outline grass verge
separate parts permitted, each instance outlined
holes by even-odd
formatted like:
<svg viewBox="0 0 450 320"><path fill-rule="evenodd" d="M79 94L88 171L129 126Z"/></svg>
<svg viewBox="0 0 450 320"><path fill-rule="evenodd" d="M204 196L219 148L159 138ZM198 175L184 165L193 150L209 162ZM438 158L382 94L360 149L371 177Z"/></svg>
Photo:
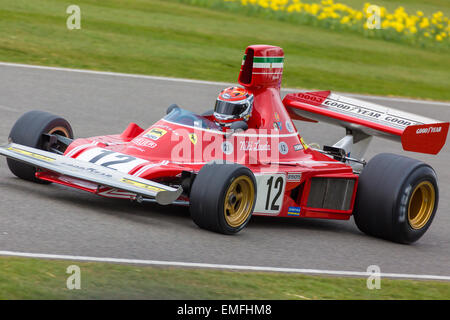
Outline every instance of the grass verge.
<svg viewBox="0 0 450 320"><path fill-rule="evenodd" d="M12 62L179 77L230 82L236 81L244 49L247 45L264 43L283 46L286 56L283 86L374 94L415 97L450 101L448 51L429 50L373 39L366 39L359 35L343 32L339 33L323 29L222 11L182 4L175 0L144 0L76 1L81 9L81 30L67 30L66 23L68 2L61 0L32 1L22 0L0 0L0 60Z"/></svg>
<svg viewBox="0 0 450 320"><path fill-rule="evenodd" d="M103 263L91 263L8 257L0 257L0 299L218 299L222 300L231 299L307 299L450 299L450 282L398 280L382 279L380 290L367 290L366 279L326 277L289 274L246 272L150 267ZM69 276L66 272L67 267L74 264L79 266L81 271L81 290L68 290L65 285Z"/></svg>

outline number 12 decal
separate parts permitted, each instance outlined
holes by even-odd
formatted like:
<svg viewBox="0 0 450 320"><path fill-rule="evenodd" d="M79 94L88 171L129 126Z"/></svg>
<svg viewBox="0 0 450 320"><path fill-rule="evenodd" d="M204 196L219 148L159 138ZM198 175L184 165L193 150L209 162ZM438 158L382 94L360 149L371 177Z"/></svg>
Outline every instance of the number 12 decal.
<svg viewBox="0 0 450 320"><path fill-rule="evenodd" d="M137 166L146 162L145 160L141 159L128 155L101 148L94 148L86 151L81 154L77 159L100 165L106 167L125 173L129 172Z"/></svg>
<svg viewBox="0 0 450 320"><path fill-rule="evenodd" d="M269 210L269 203L270 205L270 210L279 211L280 207L277 203L277 201L283 190L284 180L280 175L275 181L275 183L273 183L274 179L274 177L270 177L268 181L267 180L268 189L266 201L265 210ZM272 194L271 193L273 187L274 191L278 190L278 191L273 198L274 199L271 198Z"/></svg>
<svg viewBox="0 0 450 320"><path fill-rule="evenodd" d="M257 181L257 191L258 189L257 199L254 212L261 213L275 214L279 213L282 207L284 195L285 183L286 178L284 174L269 174L265 175L258 175L255 177Z"/></svg>

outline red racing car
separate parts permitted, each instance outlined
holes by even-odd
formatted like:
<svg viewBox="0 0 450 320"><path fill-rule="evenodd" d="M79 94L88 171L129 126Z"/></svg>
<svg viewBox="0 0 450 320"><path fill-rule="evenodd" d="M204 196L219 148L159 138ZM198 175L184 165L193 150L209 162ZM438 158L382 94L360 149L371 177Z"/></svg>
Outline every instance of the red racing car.
<svg viewBox="0 0 450 320"><path fill-rule="evenodd" d="M174 105L168 108L167 115L146 130L132 122L121 134L74 139L71 127L67 121L57 116L41 111L30 111L17 120L11 131L8 144L0 148L0 154L6 156L9 168L17 177L39 183L56 183L94 193L104 197L129 199L140 202L151 201L161 204L189 205L193 221L202 228L226 234L235 234L247 225L252 215L299 218L303 217L348 220L353 213L358 228L367 234L401 243L411 243L419 239L429 227L437 210L438 200L438 189L435 172L429 165L417 160L393 154L379 154L366 163L363 156L373 136L379 136L401 142L404 150L433 154L437 154L445 143L450 123L435 120L358 100L340 96L327 91L288 94L282 101L280 94L284 57L283 50L277 46L255 45L246 49L238 80L240 86L224 89L218 96L214 110L198 115ZM307 145L300 136L292 120L311 121L323 121L345 127L345 135L333 145L316 148Z"/></svg>

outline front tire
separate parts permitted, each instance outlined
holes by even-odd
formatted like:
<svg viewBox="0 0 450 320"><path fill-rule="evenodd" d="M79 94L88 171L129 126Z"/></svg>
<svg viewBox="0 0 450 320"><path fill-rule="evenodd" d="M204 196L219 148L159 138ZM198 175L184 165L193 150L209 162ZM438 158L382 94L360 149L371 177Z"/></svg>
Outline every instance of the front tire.
<svg viewBox="0 0 450 320"><path fill-rule="evenodd" d="M420 161L406 157L392 154L379 154L373 158L363 170L359 179L354 211L354 217L356 224L361 231L369 235L404 244L410 244L420 239L430 226L437 210L439 196L436 173L430 166Z"/></svg>
<svg viewBox="0 0 450 320"><path fill-rule="evenodd" d="M256 201L256 181L254 176L250 169L242 165L236 164L218 164L212 163L204 166L200 171L193 183L190 194L190 210L193 221L200 227L212 231L225 234L234 234L242 230L249 223Z"/></svg>
<svg viewBox="0 0 450 320"><path fill-rule="evenodd" d="M73 139L73 132L71 126L66 120L62 118L47 112L39 111L30 111L22 115L16 122L10 132L9 138L12 142L34 148L43 150L44 148L43 134L57 134ZM7 163L10 170L13 174L22 179L43 184L49 184L50 182L35 178L36 168L18 161L8 158Z"/></svg>

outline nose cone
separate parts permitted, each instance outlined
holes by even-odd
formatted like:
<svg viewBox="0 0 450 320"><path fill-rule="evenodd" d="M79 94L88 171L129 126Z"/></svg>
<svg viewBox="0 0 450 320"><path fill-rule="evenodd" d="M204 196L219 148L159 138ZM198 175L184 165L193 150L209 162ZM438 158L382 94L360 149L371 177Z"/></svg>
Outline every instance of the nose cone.
<svg viewBox="0 0 450 320"><path fill-rule="evenodd" d="M246 48L238 80L239 84L249 89L271 88L280 88L281 84L284 60L284 53L282 48L268 45L253 45Z"/></svg>

